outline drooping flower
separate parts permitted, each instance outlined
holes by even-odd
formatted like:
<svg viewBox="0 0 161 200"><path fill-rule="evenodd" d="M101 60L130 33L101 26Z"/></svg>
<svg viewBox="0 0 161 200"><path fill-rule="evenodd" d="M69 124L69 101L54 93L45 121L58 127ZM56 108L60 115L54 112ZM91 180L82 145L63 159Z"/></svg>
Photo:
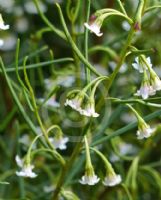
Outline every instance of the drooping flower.
<svg viewBox="0 0 161 200"><path fill-rule="evenodd" d="M15 159L17 164L21 169L21 171L16 171L16 175L18 176L27 177L34 178L38 175L31 170L35 167L32 165L24 163L24 162L17 154Z"/></svg>
<svg viewBox="0 0 161 200"><path fill-rule="evenodd" d="M94 104L90 103L88 103L86 107L84 108L86 109L82 109L79 111L81 115L84 115L88 117L98 117L99 115L99 114L95 112L95 108Z"/></svg>
<svg viewBox="0 0 161 200"><path fill-rule="evenodd" d="M114 173L115 174L108 174L105 178L103 182L104 185L106 186L110 186L110 187L120 184L121 180L122 182L121 176Z"/></svg>
<svg viewBox="0 0 161 200"><path fill-rule="evenodd" d="M1 14L0 15L0 29L5 30L9 29L9 25L5 25Z"/></svg>
<svg viewBox="0 0 161 200"><path fill-rule="evenodd" d="M98 183L100 179L101 178L98 178L95 174L89 175L85 173L84 177L83 175L80 181L79 179L79 182L84 185L86 184L89 185L94 185Z"/></svg>
<svg viewBox="0 0 161 200"><path fill-rule="evenodd" d="M92 15L90 21L88 25L87 21L85 24L84 22L84 26L99 37L103 35L104 34L100 32L100 29L102 25L102 20L100 20L96 19L96 16L94 15Z"/></svg>
<svg viewBox="0 0 161 200"><path fill-rule="evenodd" d="M52 137L49 138L50 142L54 145L55 149L65 150L67 148L66 144L69 140L69 138L68 137L64 137L60 136L61 137L56 137L52 138Z"/></svg>
<svg viewBox="0 0 161 200"><path fill-rule="evenodd" d="M147 99L148 97L156 94L156 90L151 86L151 78L149 81L149 77L145 69L144 68L143 77L142 83L139 91L138 89L136 94L134 95L139 96L140 96L144 99ZM151 67L150 70L151 71L153 71Z"/></svg>
<svg viewBox="0 0 161 200"><path fill-rule="evenodd" d="M147 124L143 121L144 122L139 122L139 124L137 134L136 134L138 139L142 139L150 137L155 130L153 129Z"/></svg>
<svg viewBox="0 0 161 200"><path fill-rule="evenodd" d="M88 141L86 136L84 136L85 147L86 153L86 162L85 173L79 181L81 184L86 185L84 184L90 185L94 185L99 182L100 178L97 177L97 174L96 176L94 170L91 160L90 151Z"/></svg>
<svg viewBox="0 0 161 200"><path fill-rule="evenodd" d="M138 129L137 134L136 134L138 139L141 139L150 137L155 130L156 129L152 129L145 121L137 111L129 104L126 105L132 110L132 111L135 115L137 119L138 123Z"/></svg>
<svg viewBox="0 0 161 200"><path fill-rule="evenodd" d="M156 75L151 79L152 88L156 91L160 91L161 89L161 82L160 78Z"/></svg>
<svg viewBox="0 0 161 200"><path fill-rule="evenodd" d="M94 23L90 24L86 23L84 23L84 26L88 29L99 37L103 35L104 34L100 32L100 28L101 28L98 24Z"/></svg>
<svg viewBox="0 0 161 200"><path fill-rule="evenodd" d="M146 69L147 70L148 69L146 64L139 58L141 57L137 57L136 56L135 61L132 65L134 69L138 70L140 73L144 73L142 72ZM147 64L150 65L148 66L152 68L152 65L150 57L146 58Z"/></svg>
<svg viewBox="0 0 161 200"><path fill-rule="evenodd" d="M86 106L84 107L86 108L83 108L81 107L82 101L80 98L74 98L72 99L67 99L64 105L67 106L67 105L69 106L80 113L82 115L89 117L98 117L99 115L99 114L95 112L95 107L94 103L88 102Z"/></svg>
<svg viewBox="0 0 161 200"><path fill-rule="evenodd" d="M137 96L141 96L143 99L147 99L148 97L156 94L156 92L152 86L147 82L144 82L141 86L139 90L138 89L135 95Z"/></svg>
<svg viewBox="0 0 161 200"><path fill-rule="evenodd" d="M77 98L72 98L74 99L66 99L66 101L64 105L67 106L69 106L73 109L77 111L80 111L81 109L81 99Z"/></svg>

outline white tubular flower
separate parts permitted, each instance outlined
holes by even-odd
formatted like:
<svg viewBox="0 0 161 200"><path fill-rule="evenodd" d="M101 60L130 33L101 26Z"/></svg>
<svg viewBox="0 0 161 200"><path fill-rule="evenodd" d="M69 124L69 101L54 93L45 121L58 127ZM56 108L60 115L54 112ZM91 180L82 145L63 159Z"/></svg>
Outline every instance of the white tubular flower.
<svg viewBox="0 0 161 200"><path fill-rule="evenodd" d="M95 112L95 105L94 100L89 100L89 102L87 102L86 106L84 107L86 108L84 108L79 111L81 115L84 115L88 117L98 117L99 115L99 114Z"/></svg>
<svg viewBox="0 0 161 200"><path fill-rule="evenodd" d="M66 106L70 106L71 108L77 111L80 111L81 109L80 105L81 107L81 100L77 98L72 98L74 99L66 99L66 101L64 105Z"/></svg>
<svg viewBox="0 0 161 200"><path fill-rule="evenodd" d="M88 105L83 109L81 108L82 100L79 98L74 98L72 99L67 99L64 105L67 106L67 105L69 106L80 113L82 115L84 115L88 117L98 117L99 115L99 114L95 112L95 108L94 104L90 102L86 104Z"/></svg>
<svg viewBox="0 0 161 200"><path fill-rule="evenodd" d="M87 184L88 185L94 185L98 183L100 179L101 178L98 178L95 174L91 175L84 174L86 175L82 176L82 179L78 181L82 184L85 185Z"/></svg>
<svg viewBox="0 0 161 200"><path fill-rule="evenodd" d="M21 171L17 171L16 174L18 176L27 177L34 178L38 175L36 173L32 172L32 169L35 167L32 165L27 165L29 166L24 166Z"/></svg>
<svg viewBox="0 0 161 200"><path fill-rule="evenodd" d="M157 91L161 90L161 81L157 75L151 80L152 86L152 88Z"/></svg>
<svg viewBox="0 0 161 200"><path fill-rule="evenodd" d="M65 150L67 148L66 144L69 140L69 138L67 137L56 137L52 138L50 137L49 139L52 144L54 145L55 149Z"/></svg>
<svg viewBox="0 0 161 200"><path fill-rule="evenodd" d="M107 175L104 180L103 183L105 186L110 186L110 187L120 184L122 180L120 175L114 174L109 174L111 175Z"/></svg>
<svg viewBox="0 0 161 200"><path fill-rule="evenodd" d="M80 112L81 115L84 115L88 117L95 117L95 118L99 116L99 114L95 112L95 110L94 105L88 104L86 108L85 109L81 109Z"/></svg>
<svg viewBox="0 0 161 200"><path fill-rule="evenodd" d="M144 82L140 89L136 91L138 92L134 95L139 96L141 96L143 99L147 99L148 97L156 94L156 92L152 86L149 86L151 85L146 82Z"/></svg>
<svg viewBox="0 0 161 200"><path fill-rule="evenodd" d="M9 29L9 25L5 25L1 14L0 15L0 29L5 30Z"/></svg>
<svg viewBox="0 0 161 200"><path fill-rule="evenodd" d="M104 34L100 32L101 24L100 26L97 22L96 24L96 21L92 22L91 24L85 23L84 24L85 27L95 34L99 37L103 35Z"/></svg>
<svg viewBox="0 0 161 200"><path fill-rule="evenodd" d="M146 69L148 69L146 64L142 61L138 58L140 57L136 57L135 60L136 61L132 64L133 68L137 70L141 73L143 73L144 69L148 70ZM152 65L150 57L146 58L147 64L150 65L148 66L152 68Z"/></svg>
<svg viewBox="0 0 161 200"><path fill-rule="evenodd" d="M140 124L138 128L137 134L136 134L138 139L142 139L150 137L155 130L150 127L149 125L144 122Z"/></svg>
<svg viewBox="0 0 161 200"><path fill-rule="evenodd" d="M35 167L33 165L27 164L25 165L23 160L22 160L17 154L15 159L17 164L21 169L21 171L16 171L16 175L18 176L27 177L34 178L38 175L31 170Z"/></svg>

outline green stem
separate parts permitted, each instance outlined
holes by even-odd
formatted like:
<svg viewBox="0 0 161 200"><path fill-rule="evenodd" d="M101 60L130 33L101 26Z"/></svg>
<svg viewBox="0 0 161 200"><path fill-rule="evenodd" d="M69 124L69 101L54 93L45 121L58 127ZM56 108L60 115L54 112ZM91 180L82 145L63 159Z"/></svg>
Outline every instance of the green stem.
<svg viewBox="0 0 161 200"><path fill-rule="evenodd" d="M90 126L90 124L87 124L87 125L84 129L81 135L81 139L80 140L76 145L68 162L66 162L66 165L62 168L62 172L59 178L56 188L54 192L53 198L51 199L56 200L58 200L58 196L62 188L62 184L63 185L65 181L64 182L67 173L70 169L74 162L80 152L82 145L82 141L84 137L82 136L86 135Z"/></svg>
<svg viewBox="0 0 161 200"><path fill-rule="evenodd" d="M0 58L0 62L1 66L0 64L3 73L4 75L8 86L14 100L21 114L25 120L26 122L29 126L35 135L38 135L36 128L29 117L28 116L22 106L12 86L5 70L5 67L1 57ZM52 154L54 158L55 158L55 157L59 159L59 160L64 166L64 159L60 159L63 157L60 157L58 153L55 150L55 153L52 146L53 153ZM41 140L41 142L44 146L45 148L46 146L43 140ZM39 119L39 114L38 117Z"/></svg>
<svg viewBox="0 0 161 200"><path fill-rule="evenodd" d="M21 114L25 120L26 122L29 126L35 135L37 135L38 134L36 128L26 113L21 104L18 97L17 96L14 90L7 74L5 68L4 64L1 57L0 56L0 61L2 72L3 73L5 78L10 91L15 102L15 103L17 106Z"/></svg>
<svg viewBox="0 0 161 200"><path fill-rule="evenodd" d="M19 82L23 89L27 91L28 93L28 90L21 79L19 75L18 68L19 53L20 47L20 39L18 39L17 42L16 51L15 64L17 78Z"/></svg>
<svg viewBox="0 0 161 200"><path fill-rule="evenodd" d="M82 141L78 142L69 160L66 164L65 167L62 168L62 171L57 184L55 191L54 190L53 200L58 200L58 196L62 188L63 183L64 185L64 180L66 175L68 171L72 165L75 159L78 155L82 146Z"/></svg>
<svg viewBox="0 0 161 200"><path fill-rule="evenodd" d="M108 80L110 79L106 76L101 76L91 81L88 85L83 88L82 92L85 93L93 84L97 84L97 81L99 83L101 81L107 79Z"/></svg>
<svg viewBox="0 0 161 200"><path fill-rule="evenodd" d="M31 151L35 142L39 139L38 138L42 136L43 135L40 135L36 136L29 147L28 152L27 150L26 160L27 164L31 164L30 161L31 155Z"/></svg>
<svg viewBox="0 0 161 200"><path fill-rule="evenodd" d="M144 5L146 4L144 4L146 0L139 0L139 2L136 13L134 22L134 26L136 30L141 29L141 22L144 9Z"/></svg>
<svg viewBox="0 0 161 200"><path fill-rule="evenodd" d="M85 57L88 61L88 30L89 29L85 28L84 37L84 51ZM86 22L90 21L89 20L90 12L90 8L91 0L88 0L87 3L87 11ZM89 83L91 79L90 74L90 70L87 68L85 69L86 73L86 77L87 85Z"/></svg>
<svg viewBox="0 0 161 200"><path fill-rule="evenodd" d="M50 131L54 129L58 129L58 131L62 132L61 128L57 125L52 125L51 127L47 129L47 133L48 135Z"/></svg>
<svg viewBox="0 0 161 200"><path fill-rule="evenodd" d="M47 26L50 27L51 30L65 40L66 40L66 38L63 32L58 29L48 20L39 7L39 5L38 0L33 0L37 9L38 12L40 16Z"/></svg>
<svg viewBox="0 0 161 200"><path fill-rule="evenodd" d="M91 92L90 97L92 99L94 99L95 92L97 88L101 81L106 80L107 79L108 81L107 77L106 77L104 78L103 78L97 81L93 87Z"/></svg>
<svg viewBox="0 0 161 200"><path fill-rule="evenodd" d="M132 26L129 32L127 40L124 47L123 48L120 54L120 59L115 69L110 77L109 83L108 86L108 90L109 90L115 78L121 67L124 62L126 56L127 50L130 45L132 41L133 36L135 31L134 32L134 27Z"/></svg>
<svg viewBox="0 0 161 200"><path fill-rule="evenodd" d="M96 70L87 60L82 54L74 42L69 32L64 19L62 11L59 5L60 4L56 4L58 9L59 14L62 25L64 29L64 31L69 42L72 47L72 48L75 52L78 57L89 69L90 70L96 75L99 76L101 76Z"/></svg>
<svg viewBox="0 0 161 200"><path fill-rule="evenodd" d="M70 94L78 93L78 95L82 94L84 96L85 94L88 98L88 95L86 93L89 88L92 88L90 87L94 84L97 85L93 87L97 87L98 84L96 84L103 80L107 80L105 79L109 80L110 79L106 76L101 76L93 80L81 90L72 90L72 91L68 93L68 96L72 95ZM93 95L95 91L94 89L93 93Z"/></svg>
<svg viewBox="0 0 161 200"><path fill-rule="evenodd" d="M57 160L59 160L62 165L66 164L65 163L65 161L61 155L55 150L48 137L48 135L45 128L44 127L43 123L42 122L39 114L38 109L35 98L34 92L30 84L27 74L25 66L27 59L27 58L26 56L24 63L24 72L25 80L30 92L31 97L33 104L34 112L36 117L41 129L45 139L50 148L53 150L53 153Z"/></svg>
<svg viewBox="0 0 161 200"><path fill-rule="evenodd" d="M141 117L138 113L130 104L126 104L131 110L135 115L137 117L138 121L142 118Z"/></svg>
<svg viewBox="0 0 161 200"><path fill-rule="evenodd" d="M146 9L145 12L146 13L154 9L161 8L161 5L155 5L157 6L153 6Z"/></svg>
<svg viewBox="0 0 161 200"><path fill-rule="evenodd" d="M86 155L86 169L90 168L92 165L91 160L89 147L88 143L87 138L88 137L84 136L85 145Z"/></svg>
<svg viewBox="0 0 161 200"><path fill-rule="evenodd" d="M122 17L126 19L131 26L133 23L134 22L130 19L132 18L130 18L126 15L122 14L122 13L118 11L116 12L105 13L100 16L100 19L103 21L110 16L118 16Z"/></svg>
<svg viewBox="0 0 161 200"><path fill-rule="evenodd" d="M123 100L116 98L108 98L115 101L113 102L116 103L137 103L147 106L152 107L161 108L161 104L151 103L150 102L146 102L140 99L131 99Z"/></svg>
<svg viewBox="0 0 161 200"><path fill-rule="evenodd" d="M25 52L28 54L28 58L32 58L47 50L48 48L48 46L44 45L46 46L44 46L40 48L34 52L30 53L31 52ZM18 60L18 64L22 63L24 59L24 57L22 57ZM10 68L16 65L14 64L16 63L13 63L9 65L8 68Z"/></svg>
<svg viewBox="0 0 161 200"><path fill-rule="evenodd" d="M131 44L134 33L135 33L136 23L138 23L138 20L141 20L141 12L143 8L143 6L144 0L140 0L136 13L134 20L134 24L132 25L128 35L128 37L124 47L123 48L120 54L120 60L117 65L115 69L110 77L110 80L108 86L108 90L109 90L113 82L121 67L124 62L128 48Z"/></svg>
<svg viewBox="0 0 161 200"><path fill-rule="evenodd" d="M118 3L122 12L126 15L127 15L126 10L125 10L123 5L121 1L119 0L117 0Z"/></svg>
<svg viewBox="0 0 161 200"><path fill-rule="evenodd" d="M51 149L39 148L40 149L33 150L30 155L32 156L30 157L32 157L39 153L44 152L48 152L52 154L53 154L53 151Z"/></svg>
<svg viewBox="0 0 161 200"><path fill-rule="evenodd" d="M129 200L134 200L127 186L123 183L121 185L124 189L127 195L128 199Z"/></svg>
<svg viewBox="0 0 161 200"><path fill-rule="evenodd" d="M114 50L108 47L99 45L97 45L95 46L90 48L89 50L89 54L95 53L97 51L102 51L108 54L109 54L110 57L116 61L118 61L118 56Z"/></svg>
<svg viewBox="0 0 161 200"><path fill-rule="evenodd" d="M106 169L108 172L114 174L112 173L116 174L115 173L113 169L111 164L107 159L101 152L96 149L91 147L90 149L92 149L103 161L105 165Z"/></svg>
<svg viewBox="0 0 161 200"><path fill-rule="evenodd" d="M81 75L80 62L80 61L74 50L72 49L74 61L75 68L77 69L75 71L76 75L75 73L76 79L76 84L79 88L81 84L81 78L80 80ZM74 16L71 16L70 21L71 19L71 36L74 43L78 42L77 41L77 35L74 33L76 33L75 26L75 21ZM69 11L70 9L70 5L68 11L69 13L68 13L70 16L70 11ZM70 2L71 4L71 1L67 1Z"/></svg>
<svg viewBox="0 0 161 200"><path fill-rule="evenodd" d="M47 61L34 64L28 65L26 65L26 69L32 69L42 67L49 65L49 66L54 63L59 63L64 62L73 61L73 58L62 58L60 59L56 59L51 61ZM15 66L14 68L8 67L6 70L6 72L14 72L15 70ZM18 71L23 70L24 67L22 66L18 66ZM1 73L2 73L1 69L0 72Z"/></svg>

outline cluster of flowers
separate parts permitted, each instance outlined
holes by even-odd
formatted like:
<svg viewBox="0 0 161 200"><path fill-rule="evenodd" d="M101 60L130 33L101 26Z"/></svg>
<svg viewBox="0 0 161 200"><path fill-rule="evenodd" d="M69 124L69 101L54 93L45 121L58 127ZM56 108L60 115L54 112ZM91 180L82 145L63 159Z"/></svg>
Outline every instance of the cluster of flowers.
<svg viewBox="0 0 161 200"><path fill-rule="evenodd" d="M114 173L112 174L107 174L102 183L106 186L110 186L110 187L120 184L122 180L120 175ZM86 174L83 177L82 175L82 179L78 181L80 182L80 183L84 185L86 184L90 185L94 185L98 183L100 179L101 178L98 178L94 173L90 175Z"/></svg>
<svg viewBox="0 0 161 200"><path fill-rule="evenodd" d="M26 158L26 157L23 159L21 159L17 154L15 158L17 164L21 169L21 170L16 172L17 177L18 176L34 178L38 175L32 171L34 169L34 165L31 165L29 160L29 163ZM58 129L58 132L54 135L56 136L52 137L50 135L49 140L51 144L52 144L55 149L65 150L67 147L66 143L70 140L69 139L68 137L63 137L63 133L62 133L61 129ZM27 145L27 146L30 145L30 139L27 137L23 138L23 143ZM41 136L41 131L40 127L37 127L37 130ZM35 143L31 144L33 149L35 147ZM27 142L26 140L27 138ZM21 141L22 143L22 140ZM30 147L29 148L30 150Z"/></svg>
<svg viewBox="0 0 161 200"><path fill-rule="evenodd" d="M5 30L9 29L9 25L5 25L1 14L0 15L0 30ZM3 46L4 42L1 38L0 41L0 46Z"/></svg>
<svg viewBox="0 0 161 200"><path fill-rule="evenodd" d="M33 178L37 177L37 174L31 170L35 169L34 168L34 165L28 164L22 159L21 159L17 154L15 159L17 164L21 169L21 171L16 171L16 175L19 176ZM113 186L117 185L122 181L121 176L114 173L112 174L108 174L104 179L103 184L106 186ZM99 182L100 178L98 178L94 173L90 175L86 174L85 174L79 182L82 184L94 185Z"/></svg>
<svg viewBox="0 0 161 200"><path fill-rule="evenodd" d="M34 165L32 165L25 163L23 159L21 159L17 154L15 158L17 164L21 169L21 171L16 171L16 175L18 176L27 177L33 178L37 177L37 174L32 171L34 167Z"/></svg>
<svg viewBox="0 0 161 200"><path fill-rule="evenodd" d="M136 134L138 139L142 139L150 137L155 131L155 128L151 128L141 117L138 121L138 129Z"/></svg>
<svg viewBox="0 0 161 200"><path fill-rule="evenodd" d="M91 21L89 25L86 21L84 24L84 26L92 32L99 37L100 37L104 34L100 32L100 29L102 24L98 24L100 23L96 22L95 17L96 16L94 16Z"/></svg>
<svg viewBox="0 0 161 200"><path fill-rule="evenodd" d="M140 96L144 99L146 99L150 96L152 96L156 94L156 92L161 90L161 80L152 68L152 65L150 57L146 58L144 55L140 55L140 56L135 58L135 62L132 65L133 67L141 73L143 73L143 80L140 88L135 94L136 96ZM140 119L138 121L138 125L137 138L140 139L147 138L151 136L154 131L154 129L152 129L140 116ZM100 18L94 15L91 19L89 25L88 23L84 23L85 27L95 34L100 37L101 36L104 34L100 32L101 25L102 27L102 21L98 19ZM73 106L71 105L70 105L71 107Z"/></svg>
<svg viewBox="0 0 161 200"><path fill-rule="evenodd" d="M152 96L156 94L156 90L157 91L161 90L161 80L152 68L152 65L150 57L147 58L143 55L140 56L135 58L135 62L132 65L133 67L141 73L143 73L143 79L141 87L139 90L137 90L136 96L140 96L144 99L146 99L150 96ZM98 17L97 19L95 15L93 18L92 16L90 23L84 23L85 27L95 34L100 37L101 36L104 34L100 32L100 29L102 25L102 21L100 21ZM149 73L148 75L146 72L147 70ZM150 74L150 78L149 76Z"/></svg>
<svg viewBox="0 0 161 200"><path fill-rule="evenodd" d="M161 81L157 75L152 68L152 64L150 58L146 58L145 56L141 55L135 59L135 63L132 64L133 67L141 73L143 73L143 81L141 87L135 95L140 96L144 99L147 99L148 97L156 94L156 91L161 90ZM73 109L77 111L82 115L89 117L98 117L99 115L95 110L94 91L92 95L92 98L85 94L83 89L83 93L81 90L73 99L66 99L65 106L69 106ZM15 173L19 176L34 178L38 175L32 171L35 166L28 164L18 156L16 156L16 160L17 164L22 170ZM137 135L138 139L149 138L154 131L142 118L137 116L138 120L138 128ZM96 185L100 180L94 172L93 167L88 174L88 169L79 181L81 184ZM111 173L107 173L105 179L104 177L103 184L106 186L114 186L120 184L122 180L121 176L113 171ZM85 23L85 27L98 36L102 36L104 34L100 32L100 28L103 22L94 19L91 24ZM66 144L68 140L67 136L66 138L61 137L59 138L49 138L50 142L53 144L56 149L58 148L61 150L66 149ZM8 29L9 27L8 25L4 25L4 23L1 16L1 23L0 28L4 30ZM88 97L87 102L83 107L84 96Z"/></svg>
<svg viewBox="0 0 161 200"><path fill-rule="evenodd" d="M144 57L146 56L142 56L135 58L135 63L132 64L133 67L141 73L143 73L143 80L141 86L142 87L138 90L137 91L136 96L140 96L144 99L146 99L150 96L151 96L155 95L157 91L161 90L161 81L157 74L155 72L152 68L152 65L150 57L146 58ZM148 71L149 73L146 72Z"/></svg>
<svg viewBox="0 0 161 200"><path fill-rule="evenodd" d="M81 107L82 103L82 98L77 96L75 98L71 99L67 99L65 103L65 106L67 106L67 105L71 107L73 109L77 111L82 115L89 117L98 117L99 115L99 114L95 112L95 105L93 101L89 101L85 107L86 108L83 108Z"/></svg>

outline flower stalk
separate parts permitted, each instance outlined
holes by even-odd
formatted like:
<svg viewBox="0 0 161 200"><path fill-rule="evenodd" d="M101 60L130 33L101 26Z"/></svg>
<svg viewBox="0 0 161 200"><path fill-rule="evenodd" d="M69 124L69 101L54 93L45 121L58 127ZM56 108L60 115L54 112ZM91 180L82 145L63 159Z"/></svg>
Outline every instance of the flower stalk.
<svg viewBox="0 0 161 200"><path fill-rule="evenodd" d="M62 25L64 29L64 31L68 40L71 45L73 50L74 50L76 54L83 63L96 75L99 76L101 76L95 69L87 60L82 54L76 45L73 41L71 36L67 28L63 15L62 11L59 5L59 4L56 3L56 5L58 9L59 14Z"/></svg>
<svg viewBox="0 0 161 200"><path fill-rule="evenodd" d="M25 81L27 85L28 86L32 101L33 105L34 112L38 122L41 128L43 134L46 141L49 146L53 151L54 156L59 160L62 165L66 164L65 163L65 160L64 159L53 147L53 146L50 141L48 137L48 135L41 120L38 109L35 98L34 92L31 86L27 75L26 68L25 68L28 57L25 57L24 62L24 71Z"/></svg>
<svg viewBox="0 0 161 200"><path fill-rule="evenodd" d="M138 113L130 104L126 104L132 111L135 115L138 121L138 126L137 137L138 139L142 139L150 137L155 130L156 129L152 129L144 120Z"/></svg>
<svg viewBox="0 0 161 200"><path fill-rule="evenodd" d="M104 163L106 170L106 177L104 179L103 184L106 186L111 186L111 187L116 185L120 184L120 183L122 180L120 175L115 173L115 172L111 164L103 154L104 153L102 153L98 150L95 148L91 148L102 160Z"/></svg>
<svg viewBox="0 0 161 200"><path fill-rule="evenodd" d="M85 170L85 174L79 182L82 184L94 185L99 182L99 179L95 174L92 164L91 160L89 147L88 143L87 138L88 137L84 136L85 145L86 157L86 163Z"/></svg>
<svg viewBox="0 0 161 200"><path fill-rule="evenodd" d="M143 4L144 0L140 0L135 16L134 20L134 24L132 25L130 30L128 36L127 40L120 54L120 60L117 65L115 69L110 77L110 80L108 86L108 90L109 90L116 76L120 69L120 68L124 62L125 58L126 58L126 54L128 49L131 44L133 37L134 36L136 27L135 27L138 20L140 20L140 24L141 22L141 16L140 12L141 13L143 8Z"/></svg>

